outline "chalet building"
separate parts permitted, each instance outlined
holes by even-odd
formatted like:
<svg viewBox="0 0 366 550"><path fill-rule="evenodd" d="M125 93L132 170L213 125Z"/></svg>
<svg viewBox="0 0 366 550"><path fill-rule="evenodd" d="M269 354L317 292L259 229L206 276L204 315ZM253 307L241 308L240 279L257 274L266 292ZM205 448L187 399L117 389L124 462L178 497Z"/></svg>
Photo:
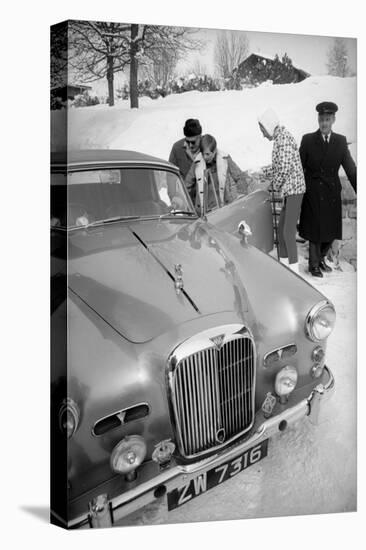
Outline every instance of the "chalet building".
<svg viewBox="0 0 366 550"><path fill-rule="evenodd" d="M54 98L59 98L64 102L68 100L74 100L76 96L85 92L85 91L89 91L93 88L90 86L74 84L76 85L69 84L64 86L59 86L51 88L51 96Z"/></svg>
<svg viewBox="0 0 366 550"><path fill-rule="evenodd" d="M266 57L260 54L252 53L234 70L233 77L240 80L244 86L256 86L266 81L271 81L275 84L297 83L302 81L311 75L310 74L293 66L290 58L286 54L280 59L277 54L274 58Z"/></svg>

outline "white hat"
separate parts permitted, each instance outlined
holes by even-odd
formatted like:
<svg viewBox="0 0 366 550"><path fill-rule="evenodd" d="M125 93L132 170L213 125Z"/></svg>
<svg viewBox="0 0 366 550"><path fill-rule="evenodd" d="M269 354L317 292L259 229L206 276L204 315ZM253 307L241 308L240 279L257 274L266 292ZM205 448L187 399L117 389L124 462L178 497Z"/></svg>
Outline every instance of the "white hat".
<svg viewBox="0 0 366 550"><path fill-rule="evenodd" d="M258 121L267 131L270 135L271 136L273 136L274 131L277 126L279 125L279 121L278 117L276 113L272 108L268 108L259 118L258 116Z"/></svg>

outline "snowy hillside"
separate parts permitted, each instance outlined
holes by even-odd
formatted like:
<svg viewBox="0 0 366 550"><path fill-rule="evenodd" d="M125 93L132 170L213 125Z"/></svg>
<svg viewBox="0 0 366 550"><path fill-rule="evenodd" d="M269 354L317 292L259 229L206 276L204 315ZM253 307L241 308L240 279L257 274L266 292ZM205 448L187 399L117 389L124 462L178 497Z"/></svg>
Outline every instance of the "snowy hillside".
<svg viewBox="0 0 366 550"><path fill-rule="evenodd" d="M204 133L214 134L220 147L230 153L242 169L255 169L270 162L271 144L263 138L258 129L257 118L269 105L277 111L281 121L294 134L299 144L303 133L316 130L317 122L315 106L319 101L328 100L336 102L339 107L334 131L345 134L350 142L352 155L356 158L356 78L341 78L326 76L309 78L299 84L277 85L265 84L260 87L238 91L204 92L193 91L154 100L146 97L140 98L140 108L135 110L129 109L129 101L120 101L113 107L102 105L80 108L70 108L69 113L69 148L105 148L130 149L154 155L163 158L168 158L172 143L182 137L182 128L186 118L200 118ZM52 116L57 117L63 116L61 112L54 111Z"/></svg>

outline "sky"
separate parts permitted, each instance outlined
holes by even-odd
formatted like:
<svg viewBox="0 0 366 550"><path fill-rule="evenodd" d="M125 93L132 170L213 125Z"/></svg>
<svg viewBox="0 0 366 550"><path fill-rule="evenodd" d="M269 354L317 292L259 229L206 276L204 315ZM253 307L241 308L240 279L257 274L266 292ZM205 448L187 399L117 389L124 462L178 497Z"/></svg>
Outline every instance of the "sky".
<svg viewBox="0 0 366 550"><path fill-rule="evenodd" d="M334 40L334 37L289 34L256 32L237 31L246 34L249 41L249 52L261 53L263 56L274 57L277 52L281 58L284 53L287 53L295 66L308 72L312 75L322 75L327 74L327 53ZM206 65L209 72L214 71L214 61L213 56L214 44L218 31L215 29L202 29L197 34L203 41L207 41L207 45L203 53L195 52L179 64L182 69L189 68L197 58ZM348 52L348 63L352 71L356 72L356 39L350 38L345 38Z"/></svg>

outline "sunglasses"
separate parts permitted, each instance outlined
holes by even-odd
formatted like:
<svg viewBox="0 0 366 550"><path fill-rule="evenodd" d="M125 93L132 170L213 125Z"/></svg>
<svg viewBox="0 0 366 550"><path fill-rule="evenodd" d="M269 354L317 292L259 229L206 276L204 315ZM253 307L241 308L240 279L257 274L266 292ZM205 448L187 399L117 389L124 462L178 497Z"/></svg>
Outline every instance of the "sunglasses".
<svg viewBox="0 0 366 550"><path fill-rule="evenodd" d="M195 146L197 145L200 139L199 135L197 138L195 138L192 140L185 139L186 144L190 147Z"/></svg>

